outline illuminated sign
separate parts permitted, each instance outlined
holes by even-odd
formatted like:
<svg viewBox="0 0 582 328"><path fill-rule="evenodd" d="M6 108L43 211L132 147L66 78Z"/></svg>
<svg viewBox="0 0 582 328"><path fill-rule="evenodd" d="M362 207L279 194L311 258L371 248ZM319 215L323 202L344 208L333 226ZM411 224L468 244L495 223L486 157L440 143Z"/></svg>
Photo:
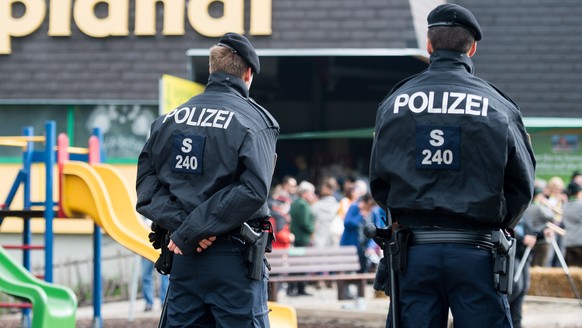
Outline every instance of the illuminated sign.
<svg viewBox="0 0 582 328"><path fill-rule="evenodd" d="M156 2L163 3L164 9L162 35L185 35L185 19L186 15L191 27L200 34L209 37L218 37L227 32L236 32L244 35L244 0L190 0L187 5L185 0L135 0L135 22L133 34L139 36L152 36L156 34ZM129 26L129 0L50 0L48 14L49 26L48 35L54 37L62 37L71 36L71 25L73 20L78 28L86 35L97 38L103 38L111 36L126 36L130 35ZM47 15L47 0L1 0L0 5L0 54L11 54L11 37L21 37L29 35L38 29L44 21ZM250 24L249 35L271 35L272 9L272 0L250 0ZM222 17L213 17L209 11L210 4L217 2L222 4ZM107 17L98 17L95 12L95 7L99 4L107 4ZM12 10L15 3L21 3L25 9L24 14L19 17L14 17Z"/></svg>

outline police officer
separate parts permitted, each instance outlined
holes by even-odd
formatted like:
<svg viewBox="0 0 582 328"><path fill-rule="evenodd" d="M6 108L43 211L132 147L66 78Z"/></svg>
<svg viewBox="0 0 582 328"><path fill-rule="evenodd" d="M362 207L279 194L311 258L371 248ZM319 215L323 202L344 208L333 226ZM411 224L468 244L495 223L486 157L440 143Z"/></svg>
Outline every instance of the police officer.
<svg viewBox="0 0 582 328"><path fill-rule="evenodd" d="M138 212L152 220L158 228L157 232L167 230L171 233L169 243L161 246L173 252L167 308L161 319L167 327L268 327L267 286L264 262L260 263L263 272L262 279L256 280L247 277L248 267L242 259L248 246L240 235L241 225L246 222L253 228L268 220L267 198L275 162L275 148L280 126L269 113L248 96L254 75L260 71L259 58L248 39L236 33L227 33L210 49L209 64L210 76L204 92L192 98L168 113L156 119L151 128L151 134L139 157L137 177Z"/></svg>
<svg viewBox="0 0 582 328"><path fill-rule="evenodd" d="M473 13L457 4L442 4L428 14L428 36L427 49L431 59L428 69L397 84L380 105L377 113L374 142L371 157L370 178L373 197L382 208L389 210L393 220L409 231L409 248L402 272L397 274L398 285L397 314L401 327L446 327L450 307L456 327L512 327L507 297L496 290L494 279L492 230L514 227L531 200L534 182L535 159L517 105L497 88L488 82L473 75L473 64L470 57L474 55L478 41L482 39L482 31ZM387 326L392 325L390 313Z"/></svg>

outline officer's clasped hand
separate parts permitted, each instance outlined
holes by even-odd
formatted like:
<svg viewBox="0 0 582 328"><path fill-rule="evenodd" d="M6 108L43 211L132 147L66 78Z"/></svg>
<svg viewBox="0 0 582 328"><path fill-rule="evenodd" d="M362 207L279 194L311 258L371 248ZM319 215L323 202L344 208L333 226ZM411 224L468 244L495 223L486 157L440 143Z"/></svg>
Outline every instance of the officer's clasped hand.
<svg viewBox="0 0 582 328"><path fill-rule="evenodd" d="M197 247L196 251L200 253L201 252L211 246L214 241L216 240L216 236L211 236L213 237L206 238L199 242L199 247Z"/></svg>

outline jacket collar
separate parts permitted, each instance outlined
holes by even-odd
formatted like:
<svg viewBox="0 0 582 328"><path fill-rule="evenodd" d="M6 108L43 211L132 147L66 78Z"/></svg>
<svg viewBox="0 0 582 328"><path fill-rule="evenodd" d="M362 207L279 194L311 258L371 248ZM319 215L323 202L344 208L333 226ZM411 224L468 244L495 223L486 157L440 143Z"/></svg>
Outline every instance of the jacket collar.
<svg viewBox="0 0 582 328"><path fill-rule="evenodd" d="M221 72L215 72L210 74L208 82L206 86L206 90L221 90L233 92L245 98L249 98L249 91L246 85L243 80L233 75L227 73Z"/></svg>
<svg viewBox="0 0 582 328"><path fill-rule="evenodd" d="M464 67L469 74L474 74L474 65L470 57L466 54L459 52L447 50L440 50L433 52L430 57L430 67L444 67L449 68L460 67Z"/></svg>

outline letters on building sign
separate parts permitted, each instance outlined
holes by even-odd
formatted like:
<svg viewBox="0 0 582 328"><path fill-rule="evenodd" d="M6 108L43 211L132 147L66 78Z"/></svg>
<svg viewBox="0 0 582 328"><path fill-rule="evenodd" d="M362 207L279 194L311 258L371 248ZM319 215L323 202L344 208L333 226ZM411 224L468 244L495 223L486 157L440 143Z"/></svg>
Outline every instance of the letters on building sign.
<svg viewBox="0 0 582 328"><path fill-rule="evenodd" d="M186 6L185 0L135 0L135 15L129 15L129 0L49 0L50 10L47 10L47 0L2 0L0 4L0 54L11 54L11 37L23 37L31 34L40 27L48 15L49 30L48 35L52 37L66 37L71 36L71 26L74 22L79 29L86 35L97 38L103 38L111 36L126 36L130 35L129 26L129 17L135 17L133 34L137 36L151 36L156 35L156 3L161 2L164 7L162 35L185 35L186 16L191 27L200 34L209 37L218 37L227 32L236 32L244 35L244 17L245 13L244 0L190 0ZM249 35L271 35L272 11L272 0L250 0L250 24ZM209 5L214 2L220 2L223 6L223 15L219 17L213 17L209 12ZM108 12L107 17L98 17L95 13L95 6L101 3L107 4ZM12 10L15 3L21 3L25 8L24 14L19 17L14 17Z"/></svg>

